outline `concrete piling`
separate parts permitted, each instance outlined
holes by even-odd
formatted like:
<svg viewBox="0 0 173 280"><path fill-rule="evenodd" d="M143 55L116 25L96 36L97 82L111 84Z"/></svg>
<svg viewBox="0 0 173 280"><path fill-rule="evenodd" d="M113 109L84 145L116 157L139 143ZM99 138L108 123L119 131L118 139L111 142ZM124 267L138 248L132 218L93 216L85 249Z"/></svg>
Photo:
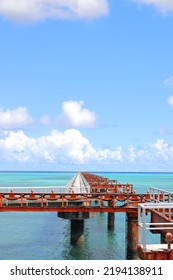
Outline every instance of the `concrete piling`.
<svg viewBox="0 0 173 280"><path fill-rule="evenodd" d="M127 259L136 259L137 257L138 239L138 218L137 213L127 213L126 216L126 255Z"/></svg>
<svg viewBox="0 0 173 280"><path fill-rule="evenodd" d="M108 215L107 220L108 218L107 222L107 226L108 230L114 231L115 227L115 213L113 212L108 212ZM110 206L112 206L112 201L108 201L108 206L112 207Z"/></svg>
<svg viewBox="0 0 173 280"><path fill-rule="evenodd" d="M115 223L114 222L115 218L115 214L110 212L108 212L108 221L107 226L108 230L112 230L112 232L115 228Z"/></svg>
<svg viewBox="0 0 173 280"><path fill-rule="evenodd" d="M71 244L82 244L84 241L84 220L71 220Z"/></svg>

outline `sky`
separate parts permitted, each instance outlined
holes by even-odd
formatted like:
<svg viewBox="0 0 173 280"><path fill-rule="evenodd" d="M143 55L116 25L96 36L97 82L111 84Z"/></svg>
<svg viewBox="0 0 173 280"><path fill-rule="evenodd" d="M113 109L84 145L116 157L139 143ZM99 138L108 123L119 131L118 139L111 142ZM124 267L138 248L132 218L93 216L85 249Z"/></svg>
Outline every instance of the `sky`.
<svg viewBox="0 0 173 280"><path fill-rule="evenodd" d="M173 0L20 0L0 0L0 170L61 171L84 171L173 172Z"/></svg>

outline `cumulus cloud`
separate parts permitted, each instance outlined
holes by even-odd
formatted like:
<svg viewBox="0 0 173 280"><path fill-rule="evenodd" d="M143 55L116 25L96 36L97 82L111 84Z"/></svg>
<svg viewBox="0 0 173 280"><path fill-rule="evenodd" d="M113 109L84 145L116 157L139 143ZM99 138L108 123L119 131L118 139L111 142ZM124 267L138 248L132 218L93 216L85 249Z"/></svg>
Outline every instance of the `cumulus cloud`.
<svg viewBox="0 0 173 280"><path fill-rule="evenodd" d="M157 158L161 158L165 160L166 161L173 160L173 147L172 145L168 145L168 143L167 143L162 139L158 139L155 143L151 144L150 145L151 148L155 151L155 155Z"/></svg>
<svg viewBox="0 0 173 280"><path fill-rule="evenodd" d="M33 120L31 116L29 114L26 107L19 107L13 110L2 110L4 109L0 108L0 129L11 129L20 128L29 124L33 122Z"/></svg>
<svg viewBox="0 0 173 280"><path fill-rule="evenodd" d="M96 149L90 142L79 130L73 129L67 129L63 132L53 129L49 135L34 138L32 137L28 137L22 130L16 131L1 131L0 136L0 161L4 163L14 163L16 167L19 164L32 164L33 168L41 164L47 164L51 167L52 164L59 165L66 165L67 167L72 164L74 165L88 165L90 168L93 164L104 169L104 166L108 166L110 170L117 168L128 171L126 170L132 168L139 171L142 165L142 171L147 170L165 170L165 166L171 169L173 166L173 145L168 144L162 139L158 139L153 143L148 145L146 149L138 148L131 145L123 149L120 145L114 149L104 148L100 149Z"/></svg>
<svg viewBox="0 0 173 280"><path fill-rule="evenodd" d="M63 103L63 111L62 115L58 117L58 121L62 126L70 128L92 128L94 127L96 122L96 118L95 113L85 108L82 108L84 104L84 102L82 101L67 101Z"/></svg>
<svg viewBox="0 0 173 280"><path fill-rule="evenodd" d="M134 162L137 155L136 155L134 146L130 145L128 148L128 152L127 157L128 158L130 162Z"/></svg>
<svg viewBox="0 0 173 280"><path fill-rule="evenodd" d="M166 12L173 12L173 1L171 0L131 0L134 2L140 3L142 4L151 5L155 7L160 11L165 13Z"/></svg>
<svg viewBox="0 0 173 280"><path fill-rule="evenodd" d="M122 161L121 149L119 146L117 149L113 150L108 149L96 150L92 145L87 138L82 135L81 132L75 129L68 129L62 132L55 130L51 131L50 135L36 138L31 138L26 135L22 130L14 132L15 131L7 131L1 132L0 139L0 156L1 160L5 161L28 162L43 162L62 164L82 164L90 162L99 162L103 163L112 160L116 162Z"/></svg>
<svg viewBox="0 0 173 280"><path fill-rule="evenodd" d="M172 106L173 106L173 96L169 96L167 100L167 103Z"/></svg>
<svg viewBox="0 0 173 280"><path fill-rule="evenodd" d="M0 0L0 15L6 18L17 21L36 21L45 19L49 18L58 19L91 19L106 15L108 12L108 0L19 0L21 1L15 0Z"/></svg>
<svg viewBox="0 0 173 280"><path fill-rule="evenodd" d="M123 160L122 155L122 150L121 146L118 146L115 150L107 149L109 148L103 149L101 149L97 151L95 151L94 155L94 159L101 162L105 162L110 163L112 161L116 161L121 162Z"/></svg>

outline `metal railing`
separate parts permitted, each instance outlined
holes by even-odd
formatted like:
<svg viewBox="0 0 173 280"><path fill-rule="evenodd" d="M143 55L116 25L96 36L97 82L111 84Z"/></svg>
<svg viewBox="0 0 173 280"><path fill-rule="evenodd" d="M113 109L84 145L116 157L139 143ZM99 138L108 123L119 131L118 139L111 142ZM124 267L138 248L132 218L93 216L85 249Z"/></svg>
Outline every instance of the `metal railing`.
<svg viewBox="0 0 173 280"><path fill-rule="evenodd" d="M149 193L150 191L150 196L151 202L156 203L169 203L173 202L173 192L167 191L163 189L160 189L155 187L151 187Z"/></svg>
<svg viewBox="0 0 173 280"><path fill-rule="evenodd" d="M147 249L147 245L150 244L148 236L147 231L152 231L152 230L156 231L157 230L161 232L163 230L168 230L172 231L173 229L173 221L171 218L171 217L173 214L173 203L167 203L160 202L156 203L150 203L138 204L138 220L139 240L139 245L142 245L143 249L143 251L146 251ZM152 223L147 221L147 217L146 215L149 210L150 212L154 211L158 213L161 212L162 214L164 213L169 215L169 217L167 220L167 222Z"/></svg>
<svg viewBox="0 0 173 280"><path fill-rule="evenodd" d="M32 192L37 193L51 193L52 191L58 193L66 193L66 186L41 186L43 187L35 186L26 186L22 187L22 186L20 187L0 187L0 193L7 192L11 193L9 192L13 191L15 193L28 193Z"/></svg>

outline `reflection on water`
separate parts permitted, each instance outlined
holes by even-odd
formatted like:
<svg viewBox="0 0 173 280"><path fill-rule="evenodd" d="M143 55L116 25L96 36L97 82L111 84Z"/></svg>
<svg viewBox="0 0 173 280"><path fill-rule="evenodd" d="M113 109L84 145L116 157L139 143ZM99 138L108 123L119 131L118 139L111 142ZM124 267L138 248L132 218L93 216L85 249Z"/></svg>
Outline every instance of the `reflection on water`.
<svg viewBox="0 0 173 280"><path fill-rule="evenodd" d="M90 219L85 220L84 243L79 245L70 245L70 221L66 224L63 242L65 246L62 254L62 259L81 259L85 260L98 259L105 259L109 260L114 259L125 259L125 233L123 229L125 221L124 219L124 215L119 214L115 215L116 222L115 226L121 223L121 226L117 226L116 231L109 231L107 228L107 213L98 213L96 218Z"/></svg>
<svg viewBox="0 0 173 280"><path fill-rule="evenodd" d="M65 229L64 238L63 242L65 246L64 247L62 254L62 259L73 260L79 260L84 259L82 260L92 259L92 252L90 251L90 247L88 241L88 237L89 233L87 228L85 228L84 237L84 243L82 244L71 245L70 242L70 221L67 222Z"/></svg>

